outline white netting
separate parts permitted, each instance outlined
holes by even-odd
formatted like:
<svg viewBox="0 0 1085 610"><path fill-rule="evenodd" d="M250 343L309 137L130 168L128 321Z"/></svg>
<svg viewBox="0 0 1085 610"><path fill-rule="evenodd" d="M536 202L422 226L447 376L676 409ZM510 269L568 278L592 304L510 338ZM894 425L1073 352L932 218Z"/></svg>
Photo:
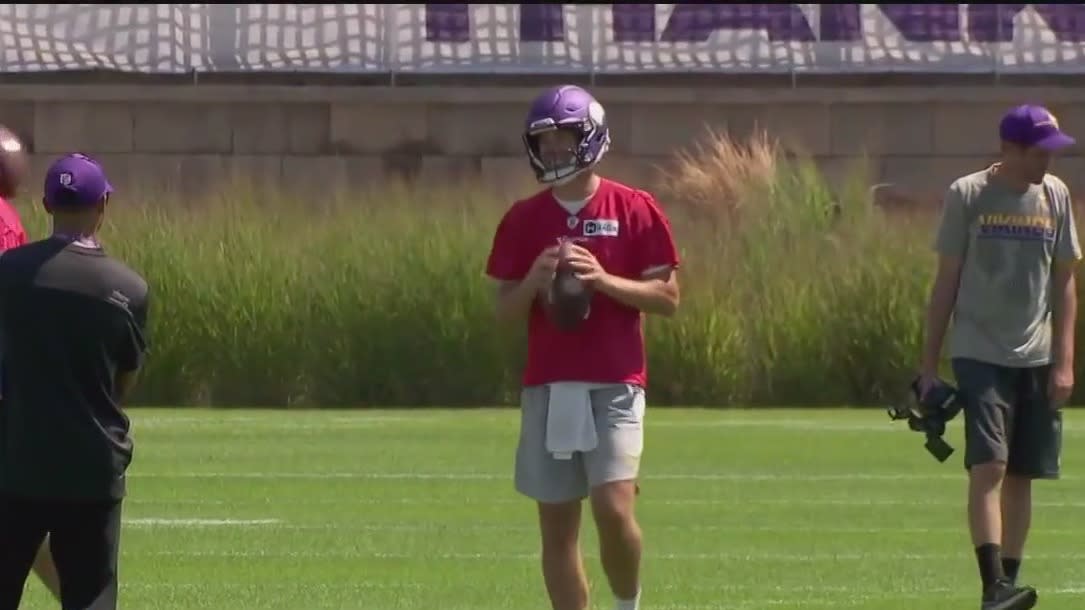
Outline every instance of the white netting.
<svg viewBox="0 0 1085 610"><path fill-rule="evenodd" d="M0 4L0 73L101 69L151 73L235 71L287 71L347 73L659 73L789 73L907 72L928 73L1075 73L1085 71L1085 4L735 4L615 4Z"/></svg>

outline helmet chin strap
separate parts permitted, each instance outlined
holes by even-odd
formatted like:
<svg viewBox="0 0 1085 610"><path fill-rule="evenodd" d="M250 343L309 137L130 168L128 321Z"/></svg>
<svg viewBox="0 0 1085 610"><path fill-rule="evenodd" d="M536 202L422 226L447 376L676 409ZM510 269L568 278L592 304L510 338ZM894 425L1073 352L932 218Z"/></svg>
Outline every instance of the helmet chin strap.
<svg viewBox="0 0 1085 610"><path fill-rule="evenodd" d="M608 151L609 146L605 145L598 156L596 156L594 161L585 167L576 170L567 175L562 176L558 176L561 169L548 170L540 181L551 186L564 186L585 172L594 168Z"/></svg>
<svg viewBox="0 0 1085 610"><path fill-rule="evenodd" d="M558 177L547 182L553 186L563 186L571 182L580 175L590 168L584 168L577 170L566 176Z"/></svg>

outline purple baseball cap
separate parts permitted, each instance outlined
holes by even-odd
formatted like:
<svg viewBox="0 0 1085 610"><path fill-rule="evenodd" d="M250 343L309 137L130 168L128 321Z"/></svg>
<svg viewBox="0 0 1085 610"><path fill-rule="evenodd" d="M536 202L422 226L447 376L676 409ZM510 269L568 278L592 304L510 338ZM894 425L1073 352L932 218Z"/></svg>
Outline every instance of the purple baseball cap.
<svg viewBox="0 0 1085 610"><path fill-rule="evenodd" d="M1030 104L1024 104L1011 109L1003 118L1000 124L1000 135L1002 140L1026 147L1036 147L1049 151L1057 151L1076 144L1076 140L1061 131L1057 120L1053 114L1043 106Z"/></svg>
<svg viewBox="0 0 1085 610"><path fill-rule="evenodd" d="M113 192L113 188L109 182L101 165L89 156L79 153L71 153L56 160L48 169L44 185L44 198L47 205L61 207L75 207L90 206L97 203L105 196Z"/></svg>

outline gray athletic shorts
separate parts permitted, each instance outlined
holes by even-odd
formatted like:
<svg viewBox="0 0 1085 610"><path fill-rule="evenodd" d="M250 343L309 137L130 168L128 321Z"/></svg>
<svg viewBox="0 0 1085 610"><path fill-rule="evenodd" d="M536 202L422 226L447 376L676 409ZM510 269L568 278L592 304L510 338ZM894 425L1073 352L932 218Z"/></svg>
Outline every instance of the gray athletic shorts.
<svg viewBox="0 0 1085 610"><path fill-rule="evenodd" d="M555 459L546 449L546 436L549 394L548 386L532 386L523 389L521 395L521 427L515 467L515 486L517 491L540 502L557 503L579 500L588 496L591 489L607 482L634 480L638 477L643 446L643 424L646 404L644 391L640 386L620 384L591 391L591 401L598 441L597 447L593 451L576 453L568 460Z"/></svg>
<svg viewBox="0 0 1085 610"><path fill-rule="evenodd" d="M1062 412L1051 407L1047 394L1050 366L1026 368L1008 368L974 360L956 358L951 362L964 401L965 433L965 467L1001 461L1009 474L1032 479L1057 479L1060 475L1062 440Z"/></svg>

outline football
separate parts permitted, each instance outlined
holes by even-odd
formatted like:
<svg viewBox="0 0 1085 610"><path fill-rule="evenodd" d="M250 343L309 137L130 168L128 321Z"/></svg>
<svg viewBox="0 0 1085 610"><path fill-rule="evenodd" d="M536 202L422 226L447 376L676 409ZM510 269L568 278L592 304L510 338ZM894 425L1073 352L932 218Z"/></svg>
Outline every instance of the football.
<svg viewBox="0 0 1085 610"><path fill-rule="evenodd" d="M551 321L560 329L564 331L573 331L589 316L593 291L590 287L576 277L574 272L567 262L572 246L572 241L564 241L560 246L556 271L548 293L548 309Z"/></svg>
<svg viewBox="0 0 1085 610"><path fill-rule="evenodd" d="M25 180L30 168L29 157L22 140L11 130L4 126L0 125L0 196L6 199L14 197L17 193L19 188Z"/></svg>

